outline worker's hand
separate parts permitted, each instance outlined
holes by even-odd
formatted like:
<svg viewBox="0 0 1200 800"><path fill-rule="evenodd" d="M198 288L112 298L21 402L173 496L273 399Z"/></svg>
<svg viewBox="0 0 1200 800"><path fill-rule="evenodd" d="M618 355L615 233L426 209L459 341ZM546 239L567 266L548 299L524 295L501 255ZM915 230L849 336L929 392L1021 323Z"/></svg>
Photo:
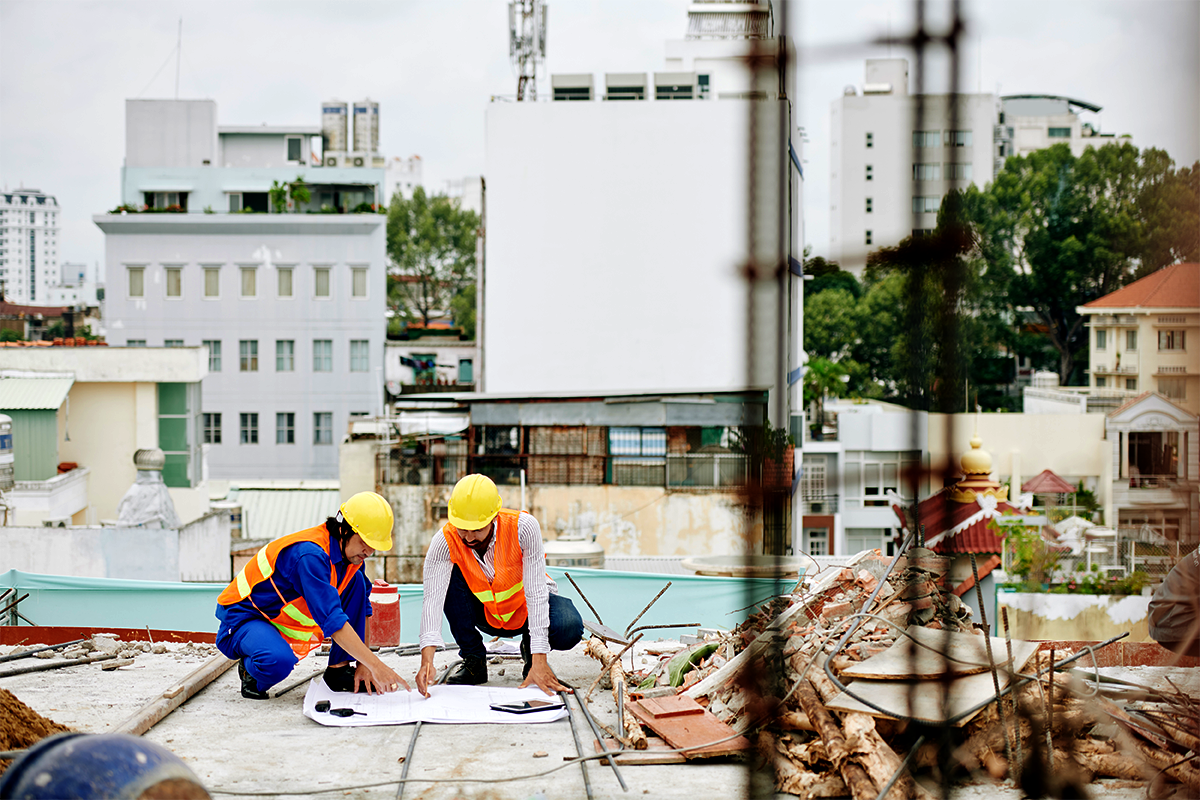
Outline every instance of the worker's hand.
<svg viewBox="0 0 1200 800"><path fill-rule="evenodd" d="M535 685L548 695L552 695L559 691L564 691L568 688L559 682L549 665L545 653L533 653L531 669L519 688L525 688L532 684Z"/></svg>
<svg viewBox="0 0 1200 800"><path fill-rule="evenodd" d="M417 689L424 697L430 697L428 687L436 682L436 670L431 659L428 663L423 661L416 675L416 683Z"/></svg>
<svg viewBox="0 0 1200 800"><path fill-rule="evenodd" d="M399 690L402 686L405 691L411 691L409 684L394 671L378 659L376 664L372 666L360 661L357 665L355 673L355 692L362 685L368 694L381 694Z"/></svg>

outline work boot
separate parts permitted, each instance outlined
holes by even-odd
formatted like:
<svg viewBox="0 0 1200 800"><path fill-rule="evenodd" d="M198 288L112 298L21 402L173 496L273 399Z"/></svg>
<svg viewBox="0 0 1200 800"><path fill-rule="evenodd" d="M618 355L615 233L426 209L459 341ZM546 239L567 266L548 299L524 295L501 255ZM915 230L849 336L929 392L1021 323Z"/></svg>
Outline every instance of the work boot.
<svg viewBox="0 0 1200 800"><path fill-rule="evenodd" d="M532 666L531 642L529 634L525 633L522 637L520 645L520 651L523 662L523 679L527 678Z"/></svg>
<svg viewBox="0 0 1200 800"><path fill-rule="evenodd" d="M485 657L479 657L465 656L462 661L448 676L445 683L453 685L477 685L486 683L488 679Z"/></svg>
<svg viewBox="0 0 1200 800"><path fill-rule="evenodd" d="M336 667L327 667L323 674L323 680L332 691L350 693L355 691L355 679L356 665L351 663ZM361 691L365 691L365 686Z"/></svg>
<svg viewBox="0 0 1200 800"><path fill-rule="evenodd" d="M241 682L241 693L244 698L250 699L263 700L270 699L268 693L259 689L256 682L246 669L244 663L244 659L238 660L238 671Z"/></svg>

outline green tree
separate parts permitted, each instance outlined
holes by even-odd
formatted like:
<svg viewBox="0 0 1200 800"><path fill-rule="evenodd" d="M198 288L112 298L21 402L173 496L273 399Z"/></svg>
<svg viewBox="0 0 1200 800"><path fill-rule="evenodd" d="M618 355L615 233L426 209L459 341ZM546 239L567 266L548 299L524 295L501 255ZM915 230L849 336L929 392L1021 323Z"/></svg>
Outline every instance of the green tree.
<svg viewBox="0 0 1200 800"><path fill-rule="evenodd" d="M9 342L24 341L24 336L18 331L9 328L0 329L0 342Z"/></svg>
<svg viewBox="0 0 1200 800"><path fill-rule="evenodd" d="M477 213L460 207L459 203L443 195L427 196L423 188L417 187L409 200L396 193L388 210L387 233L387 249L392 271L399 279L390 284L389 301L395 311L403 309L418 317L426 326L433 317L450 312L452 299L475 280L476 264L476 242L480 222Z"/></svg>
<svg viewBox="0 0 1200 800"><path fill-rule="evenodd" d="M459 327L467 340L474 341L476 334L476 315L477 283L469 283L460 290L451 300L451 309L455 325Z"/></svg>
<svg viewBox="0 0 1200 800"><path fill-rule="evenodd" d="M803 389L805 404L816 407L812 427L817 439L821 439L821 432L824 421L824 401L826 396L838 397L845 396L847 369L840 364L821 357L811 358L805 366Z"/></svg>

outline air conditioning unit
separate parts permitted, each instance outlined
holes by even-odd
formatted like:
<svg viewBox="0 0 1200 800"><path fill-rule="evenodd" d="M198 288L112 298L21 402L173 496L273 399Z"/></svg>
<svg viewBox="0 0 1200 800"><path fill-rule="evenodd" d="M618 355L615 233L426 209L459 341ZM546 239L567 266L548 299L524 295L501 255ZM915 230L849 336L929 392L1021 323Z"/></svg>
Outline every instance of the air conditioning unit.
<svg viewBox="0 0 1200 800"><path fill-rule="evenodd" d="M353 163L355 167L360 167L364 166L364 158L361 156L355 156L353 159Z"/></svg>
<svg viewBox="0 0 1200 800"><path fill-rule="evenodd" d="M71 522L71 517L48 517L43 520L44 527L51 528L66 528Z"/></svg>
<svg viewBox="0 0 1200 800"><path fill-rule="evenodd" d="M325 166L330 167L337 167L337 158L333 156L327 156L324 160Z"/></svg>

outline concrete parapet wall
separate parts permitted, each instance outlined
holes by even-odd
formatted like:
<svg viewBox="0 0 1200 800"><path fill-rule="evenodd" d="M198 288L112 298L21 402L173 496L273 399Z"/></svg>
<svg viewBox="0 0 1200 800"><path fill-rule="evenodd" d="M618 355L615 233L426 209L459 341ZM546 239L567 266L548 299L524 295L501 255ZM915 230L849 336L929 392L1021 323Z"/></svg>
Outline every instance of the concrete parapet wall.
<svg viewBox="0 0 1200 800"><path fill-rule="evenodd" d="M1140 595L1123 596L1000 592L997 596L997 611L1006 607L1012 638L1030 640L1080 640L1101 641L1129 631L1128 642L1151 642L1148 627L1148 613L1149 597Z"/></svg>

